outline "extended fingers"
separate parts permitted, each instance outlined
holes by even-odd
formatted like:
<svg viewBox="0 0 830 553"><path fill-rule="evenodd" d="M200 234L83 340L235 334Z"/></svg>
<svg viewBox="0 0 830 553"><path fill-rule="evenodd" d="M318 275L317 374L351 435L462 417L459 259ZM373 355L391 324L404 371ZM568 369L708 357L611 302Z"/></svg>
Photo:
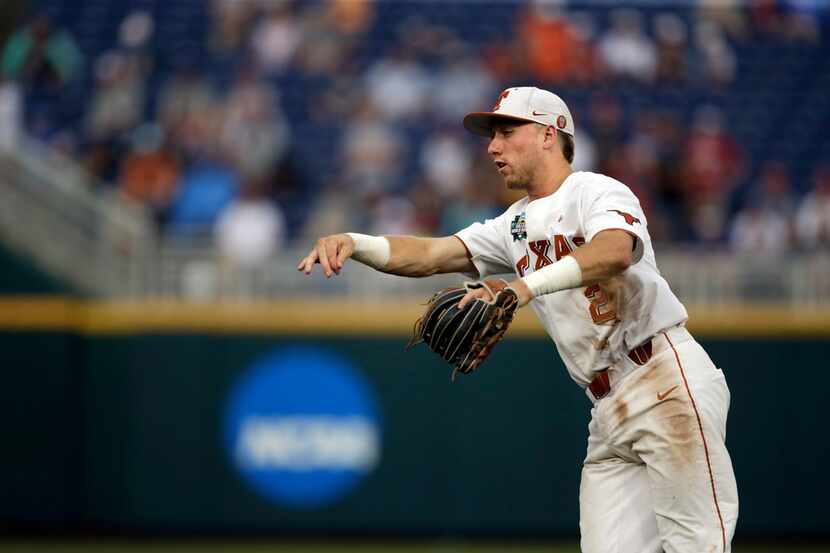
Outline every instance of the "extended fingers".
<svg viewBox="0 0 830 553"><path fill-rule="evenodd" d="M329 257L327 251L327 245L325 241L320 241L317 246L317 254L319 262L321 266L326 277L328 278L332 275L333 271L330 264Z"/></svg>
<svg viewBox="0 0 830 553"><path fill-rule="evenodd" d="M344 262L351 256L352 250L351 243L338 243L338 252L336 260L336 264L338 271L342 269Z"/></svg>
<svg viewBox="0 0 830 553"><path fill-rule="evenodd" d="M297 269L303 272L307 275L310 275L312 271L314 264L318 261L318 256L316 246L309 253L306 257L302 259L298 265Z"/></svg>
<svg viewBox="0 0 830 553"><path fill-rule="evenodd" d="M329 240L326 244L326 254L331 270L338 275L340 271L340 267L337 262L338 258L337 252L339 243L335 240Z"/></svg>

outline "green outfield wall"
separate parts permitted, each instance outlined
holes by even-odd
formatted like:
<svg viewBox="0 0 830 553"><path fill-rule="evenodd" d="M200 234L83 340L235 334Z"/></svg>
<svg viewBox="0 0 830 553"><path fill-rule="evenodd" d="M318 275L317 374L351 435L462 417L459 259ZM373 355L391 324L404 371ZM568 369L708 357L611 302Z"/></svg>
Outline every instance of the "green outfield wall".
<svg viewBox="0 0 830 553"><path fill-rule="evenodd" d="M147 532L272 533L335 532L376 533L577 535L577 491L590 405L583 393L569 379L550 342L540 336L513 336L500 345L479 373L450 382L447 368L422 347L404 353L405 333L317 332L228 332L180 330L103 332L79 329L68 323L47 328L17 328L8 323L0 333L0 359L5 372L0 390L0 519L6 528L90 528ZM725 369L733 397L727 434L741 493L740 535L826 535L830 528L830 511L825 507L830 457L823 406L830 379L827 363L828 343L824 336L785 339L716 337L701 339L717 364ZM366 383L376 403L379 426L378 457L347 493L323 505L298 507L267 498L240 473L224 436L232 391L253 366L275 352L300 347L304 351L322 351L349 364ZM296 393L325 398L329 390L306 389Z"/></svg>
<svg viewBox="0 0 830 553"><path fill-rule="evenodd" d="M60 295L70 290L11 253L0 248L0 367L0 532L92 531L282 535L312 533L575 536L578 532L577 492L590 408L589 400L569 379L553 347L533 317L521 311L503 342L479 373L450 382L448 367L422 347L403 351L424 298L402 299L395 303L334 301L324 298L289 298L268 302L91 301ZM826 507L830 453L823 407L830 382L830 311L743 305L691 309L690 328L726 373L732 394L727 441L732 454L741 498L739 536L805 536L830 534L830 511Z"/></svg>

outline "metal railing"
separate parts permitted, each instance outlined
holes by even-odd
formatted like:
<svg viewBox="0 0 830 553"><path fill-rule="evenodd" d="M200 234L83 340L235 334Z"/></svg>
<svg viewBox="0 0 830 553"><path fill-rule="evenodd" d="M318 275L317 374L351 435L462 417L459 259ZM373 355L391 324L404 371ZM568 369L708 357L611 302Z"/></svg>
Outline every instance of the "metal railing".
<svg viewBox="0 0 830 553"><path fill-rule="evenodd" d="M154 250L156 242L151 224L141 208L116 194L94 190L96 183L74 162L31 140L23 140L12 150L0 151L0 238L13 249L27 255L47 271L61 277L84 294L140 296L152 289Z"/></svg>
<svg viewBox="0 0 830 553"><path fill-rule="evenodd" d="M307 247L284 250L262 266L252 269L238 267L220 257L209 244L200 247L167 245L161 249L157 264L160 270L157 293L163 296L192 299L249 298L308 295L325 296L347 296L366 300L412 296L427 297L440 288L462 282L465 278L459 274L441 275L420 279L384 275L357 263L348 263L340 275L327 280L318 269L309 278L295 270L299 259L307 253ZM696 249L657 245L658 266L674 291L683 301L699 305L730 305L745 302L787 304L805 306L830 307L830 253L794 254L779 258L739 256L727 251L700 251Z"/></svg>

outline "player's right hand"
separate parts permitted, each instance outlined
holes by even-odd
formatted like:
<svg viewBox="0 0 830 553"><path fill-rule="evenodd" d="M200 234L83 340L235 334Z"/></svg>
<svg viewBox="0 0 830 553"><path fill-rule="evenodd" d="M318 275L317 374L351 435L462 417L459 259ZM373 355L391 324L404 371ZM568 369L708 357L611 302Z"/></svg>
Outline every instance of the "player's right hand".
<svg viewBox="0 0 830 553"><path fill-rule="evenodd" d="M297 267L298 271L302 271L307 275L311 274L315 263L319 263L322 267L324 274L328 278L335 274L340 274L344 263L352 254L354 250L354 241L348 234L336 234L323 237L317 240L314 246L310 251L307 256L300 261Z"/></svg>

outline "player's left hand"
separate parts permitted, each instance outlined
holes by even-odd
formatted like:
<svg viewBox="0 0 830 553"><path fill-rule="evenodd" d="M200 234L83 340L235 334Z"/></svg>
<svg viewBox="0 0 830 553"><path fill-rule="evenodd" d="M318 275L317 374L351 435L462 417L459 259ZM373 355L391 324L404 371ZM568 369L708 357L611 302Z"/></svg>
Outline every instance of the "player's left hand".
<svg viewBox="0 0 830 553"><path fill-rule="evenodd" d="M521 279L517 279L510 283L500 279L489 279L482 281L486 286L470 289L459 302L459 308L462 309L471 301L476 298L482 299L489 302L494 300L493 294L505 288L509 287L515 291L518 298L518 308L526 305L533 297L526 284Z"/></svg>

